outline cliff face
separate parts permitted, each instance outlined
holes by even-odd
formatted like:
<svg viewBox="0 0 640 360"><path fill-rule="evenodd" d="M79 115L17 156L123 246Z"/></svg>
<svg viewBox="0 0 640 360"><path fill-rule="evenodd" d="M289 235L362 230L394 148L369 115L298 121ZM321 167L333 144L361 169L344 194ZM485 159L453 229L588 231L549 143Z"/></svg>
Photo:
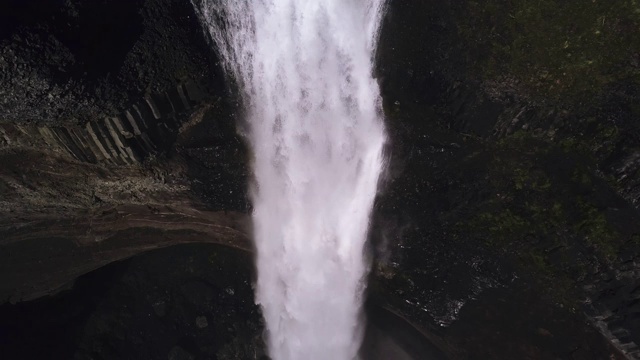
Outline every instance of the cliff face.
<svg viewBox="0 0 640 360"><path fill-rule="evenodd" d="M189 3L184 1L135 1L124 4L111 1L12 1L3 3L0 45L2 67L0 81L0 154L3 163L0 172L0 222L4 275L0 298L13 301L33 298L52 291L79 275L117 259L151 248L184 241L216 242L249 248L245 224L246 150L235 130L232 101L225 91L223 78L218 74L214 56Z"/></svg>
<svg viewBox="0 0 640 360"><path fill-rule="evenodd" d="M498 1L430 2L393 1L382 34L379 67L392 142L391 178L379 203L380 230L391 229L385 239L400 239L404 242L388 261L380 265L379 272L387 277L380 285L397 293L400 300L414 304L412 314L446 322L472 308L476 298L489 307L487 287L515 294L531 289L541 301L576 314L587 313L589 319L630 356L638 357L638 234L637 163L640 74L637 61L640 8L634 2L611 3ZM555 326L539 312L529 321L543 329ZM531 357L552 357L553 352L531 346ZM528 335L512 333L502 338L545 337L531 330ZM524 309L538 306L521 298L522 312L514 317L526 318ZM571 344L576 353L589 353L582 345ZM498 357L517 357L520 348ZM486 359L498 356L485 348Z"/></svg>
<svg viewBox="0 0 640 360"><path fill-rule="evenodd" d="M596 358L637 356L640 339L639 267L640 145L639 10L633 1L621 1L622 6L600 3L542 1L534 6L525 1L391 1L382 31L377 72L382 89L389 136L390 167L377 202L371 235L376 259L371 281L371 298L413 321L450 357L513 358ZM236 131L240 112L188 0L112 1L5 1L0 8L0 235L1 299L16 302L52 293L85 272L152 248L187 242L214 242L249 249L247 218L248 150Z"/></svg>

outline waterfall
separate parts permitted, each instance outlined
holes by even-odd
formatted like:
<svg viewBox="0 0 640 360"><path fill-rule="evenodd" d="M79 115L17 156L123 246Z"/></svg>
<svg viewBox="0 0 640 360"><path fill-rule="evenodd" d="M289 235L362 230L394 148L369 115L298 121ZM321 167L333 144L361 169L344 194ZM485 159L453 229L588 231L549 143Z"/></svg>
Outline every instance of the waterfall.
<svg viewBox="0 0 640 360"><path fill-rule="evenodd" d="M267 343L270 356L275 360L351 360L356 358L362 335L361 310L368 265L364 250L372 207L384 161L382 151L385 138L378 84L373 77L373 59L384 0L192 0L217 47L225 68L242 93L249 131L248 138L253 154L254 185L252 190L254 237L257 254L257 277L256 300L261 306L267 327Z"/></svg>

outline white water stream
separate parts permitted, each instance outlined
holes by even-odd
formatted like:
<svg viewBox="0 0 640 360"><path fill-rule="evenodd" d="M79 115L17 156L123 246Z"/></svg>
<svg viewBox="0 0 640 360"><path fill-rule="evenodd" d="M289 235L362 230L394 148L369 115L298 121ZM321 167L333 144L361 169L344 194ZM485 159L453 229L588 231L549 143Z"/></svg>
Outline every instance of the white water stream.
<svg viewBox="0 0 640 360"><path fill-rule="evenodd" d="M253 170L256 182L252 192L254 232L258 275L256 299L262 308L268 330L267 341L270 356L275 360L351 360L356 358L362 335L361 309L368 265L364 249L372 207L384 161L382 151L385 138L378 84L373 78L373 58L384 0L193 0L218 48L226 69L242 91L249 129L249 141L254 155Z"/></svg>

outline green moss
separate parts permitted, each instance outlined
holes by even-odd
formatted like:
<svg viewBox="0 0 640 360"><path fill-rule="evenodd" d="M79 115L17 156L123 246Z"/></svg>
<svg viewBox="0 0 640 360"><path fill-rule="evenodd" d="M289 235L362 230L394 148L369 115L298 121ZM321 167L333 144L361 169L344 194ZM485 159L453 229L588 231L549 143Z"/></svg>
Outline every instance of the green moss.
<svg viewBox="0 0 640 360"><path fill-rule="evenodd" d="M601 263L609 263L615 259L624 241L623 237L614 230L603 211L584 195L594 191L597 176L590 167L591 160L576 155L576 147L572 145L565 151L566 144L554 144L525 132L517 132L493 144L486 144L485 154L490 154L487 166L486 185L491 195L471 213L469 219L458 224L459 235L452 237L460 241L471 238L481 241L490 248L513 260L524 274L529 274L550 300L567 305L576 304L579 280L587 276L588 265L595 259ZM615 128L601 127L602 139L619 136ZM483 157L481 153L467 160L473 162Z"/></svg>
<svg viewBox="0 0 640 360"><path fill-rule="evenodd" d="M576 167L571 173L571 180L576 184L582 187L588 188L592 187L593 183L591 178L591 174L583 167Z"/></svg>
<svg viewBox="0 0 640 360"><path fill-rule="evenodd" d="M527 253L525 257L524 256L524 261L529 264L531 268L532 268L539 274L545 275L549 275L553 272L550 267L544 254L534 251L530 251L532 252Z"/></svg>
<svg viewBox="0 0 640 360"><path fill-rule="evenodd" d="M521 151L525 150L531 145L539 145L541 144L540 140L533 136L531 133L524 130L519 130L515 132L498 140L497 145L498 149L505 150L507 149ZM535 150L538 151L540 147L536 147Z"/></svg>
<svg viewBox="0 0 640 360"><path fill-rule="evenodd" d="M465 14L458 23L459 34L470 45L472 52L470 62L479 59L477 68L486 80L510 78L533 95L547 97L593 95L608 85L624 79L640 82L640 69L633 65L634 51L640 48L640 0L620 0L616 1L554 0L475 0L469 2Z"/></svg>
<svg viewBox="0 0 640 360"><path fill-rule="evenodd" d="M570 136L559 141L559 147L565 152L572 152L585 153L585 154L589 152L589 147L584 142L584 141L573 136Z"/></svg>
<svg viewBox="0 0 640 360"><path fill-rule="evenodd" d="M500 246L509 243L514 237L523 235L531 225L528 221L515 214L509 209L492 212L485 212L477 215L470 224L473 228L479 230L483 228L488 230L488 235L485 240L490 245L496 245Z"/></svg>
<svg viewBox="0 0 640 360"><path fill-rule="evenodd" d="M576 203L579 210L581 219L574 227L575 231L584 235L587 244L595 247L599 254L609 261L613 260L616 256L621 245L619 240L621 239L620 235L613 229L607 220L604 213L596 208L591 204L580 198Z"/></svg>

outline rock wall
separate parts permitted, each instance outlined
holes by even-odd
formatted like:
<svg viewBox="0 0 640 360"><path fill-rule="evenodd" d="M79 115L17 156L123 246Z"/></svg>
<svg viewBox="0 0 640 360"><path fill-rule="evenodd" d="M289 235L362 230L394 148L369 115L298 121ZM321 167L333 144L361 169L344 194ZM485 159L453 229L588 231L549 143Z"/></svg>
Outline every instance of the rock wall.
<svg viewBox="0 0 640 360"><path fill-rule="evenodd" d="M513 292L531 289L549 306L588 316L626 356L638 357L637 318L638 223L636 153L638 138L639 73L635 61L638 37L628 36L627 30L638 33L636 11L632 2L614 4L545 1L532 5L525 1L502 2L406 1L391 1L382 35L378 71L385 98L385 110L391 135L389 177L378 207L379 276L386 291L395 292L399 306L428 323L456 324L455 319L489 288L506 288ZM592 41L592 29L611 41ZM593 56L594 63L579 69L588 56ZM550 79L529 78L545 71ZM570 58L564 48L564 39L570 42ZM578 48L572 41L581 38L585 40ZM581 6L580 12L566 10ZM604 60L599 53L612 55Z"/></svg>

